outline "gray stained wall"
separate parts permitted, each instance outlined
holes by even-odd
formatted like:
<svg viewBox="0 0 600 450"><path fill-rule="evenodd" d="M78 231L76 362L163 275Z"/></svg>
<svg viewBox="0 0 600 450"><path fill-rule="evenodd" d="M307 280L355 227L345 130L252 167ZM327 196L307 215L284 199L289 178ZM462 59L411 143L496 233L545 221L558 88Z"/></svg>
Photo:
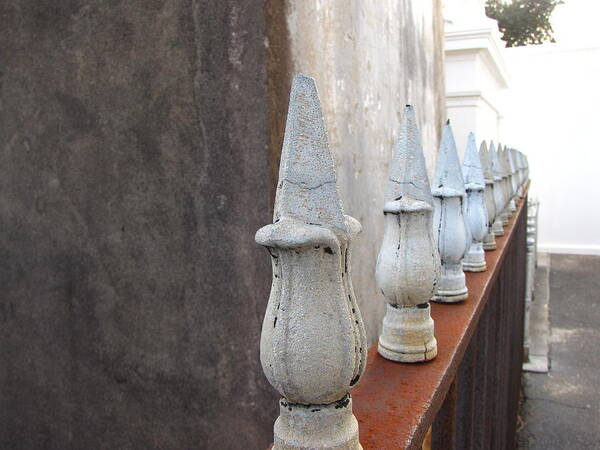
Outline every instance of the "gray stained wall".
<svg viewBox="0 0 600 450"><path fill-rule="evenodd" d="M328 61L343 64L328 77L319 65L301 67L308 40L297 26L298 10L314 15L303 2L233 0L203 1L26 0L0 3L0 283L0 448L78 449L83 448L264 448L270 443L278 398L263 376L258 357L259 335L272 275L267 253L253 242L256 229L271 221L272 202L290 80L295 69L317 77L329 126L339 110L341 121L347 107L333 103L332 80L341 74L366 70L362 60L346 60L352 48L328 51ZM390 0L387 26L401 42L412 42L406 50L389 45L385 54L411 54L425 70L410 68L403 56L392 60L392 89L410 84L427 120L438 114L443 91L429 89L441 82L441 49L432 44L442 35L438 1ZM371 186L367 191L377 206L368 205L359 188L373 182L350 174L363 169L373 150L369 140L378 133L365 134L350 156L339 150L353 137L339 137L336 124L330 134L346 211L364 221L366 240L373 236L368 216L383 203ZM367 295L373 287L369 272L377 243L369 254L355 253L355 283L372 342L383 306ZM370 174L385 178L387 157L405 94L382 100L393 118L387 126ZM345 13L337 0L331 3L342 23L362 29L364 22L378 23L380 11L373 6L357 11L358 0ZM326 25L324 39L343 42L344 30ZM362 102L366 92L349 90L346 101ZM360 134L360 121L369 118L368 110L353 117ZM411 4L429 3L430 8L413 10ZM369 39L386 41L386 31Z"/></svg>

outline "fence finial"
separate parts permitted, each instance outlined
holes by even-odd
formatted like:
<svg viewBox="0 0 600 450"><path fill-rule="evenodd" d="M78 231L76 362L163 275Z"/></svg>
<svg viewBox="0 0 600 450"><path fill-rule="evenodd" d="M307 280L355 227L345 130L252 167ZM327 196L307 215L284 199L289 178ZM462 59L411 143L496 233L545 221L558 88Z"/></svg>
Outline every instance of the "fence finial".
<svg viewBox="0 0 600 450"><path fill-rule="evenodd" d="M516 206L515 197L516 193L515 178L515 174L514 165L512 159L512 149L508 147L505 147L504 154L505 160L505 164L507 171L507 176L508 190L510 195L509 199L508 210L510 215L516 211Z"/></svg>
<svg viewBox="0 0 600 450"><path fill-rule="evenodd" d="M494 183L494 198L496 210L495 219L493 223L492 230L495 236L504 236L504 231L502 217L502 213L504 209L504 191L502 183L502 172L497 152L493 142L493 140L490 145L490 153Z"/></svg>
<svg viewBox="0 0 600 450"><path fill-rule="evenodd" d="M421 139L413 108L406 106L398 142L394 148L390 166L384 205L385 231L376 267L376 278L378 286L388 301L378 348L379 353L387 359L403 362L417 362L430 360L437 355L437 345L434 335L434 324L431 318L429 303L439 277L440 268L439 257L432 233L432 216L433 202L421 143Z"/></svg>
<svg viewBox="0 0 600 450"><path fill-rule="evenodd" d="M487 233L488 217L485 202L485 182L480 157L477 151L476 143L474 134L470 133L468 137L467 145L462 165L466 193L467 195L466 219L470 232L471 238L471 242L463 261L463 267L465 271L478 272L486 270L486 264L483 246L482 242Z"/></svg>
<svg viewBox="0 0 600 450"><path fill-rule="evenodd" d="M524 164L523 153L518 150L516 150L517 162L518 174L519 196L524 199L524 189L525 179Z"/></svg>
<svg viewBox="0 0 600 450"><path fill-rule="evenodd" d="M440 146L437 157L435 173L432 185L432 192L434 199L434 211L433 228L441 260L441 276L432 300L440 302L457 302L466 299L468 295L462 264L463 258L471 239L465 220L466 195L461 167L451 127L448 123L444 128Z"/></svg>
<svg viewBox="0 0 600 450"><path fill-rule="evenodd" d="M275 205L274 223L261 228L256 234L256 242L268 248L272 258L273 283L261 334L261 363L268 380L283 397L280 402L280 415L274 425L274 449L327 448L359 449L358 424L352 412L350 389L356 385L364 372L367 350L365 331L350 280L349 247L351 238L360 231L360 225L355 219L344 215L337 191L335 173L315 82L312 78L296 75L292 85Z"/></svg>
<svg viewBox="0 0 600 450"><path fill-rule="evenodd" d="M520 203L521 194L520 175L520 171L518 157L518 150L512 147L511 151L511 155L513 164L514 171L513 175L515 188L515 200Z"/></svg>
<svg viewBox="0 0 600 450"><path fill-rule="evenodd" d="M517 194L519 198L522 198L522 193L521 174L522 176L521 167L520 153L518 150L514 149L513 157L514 159L516 174Z"/></svg>
<svg viewBox="0 0 600 450"><path fill-rule="evenodd" d="M503 191L503 198L504 204L503 209L501 214L501 218L503 226L507 225L509 221L510 215L509 205L510 201L510 193L508 175L508 169L506 164L505 151L505 146L499 143L497 148L497 152L499 163L500 172L502 177L501 184Z"/></svg>
<svg viewBox="0 0 600 450"><path fill-rule="evenodd" d="M492 226L495 220L496 210L494 199L494 180L491 163L490 155L485 141L481 142L479 153L485 185L485 191L484 193L486 209L488 216L487 231L483 241L483 248L485 251L496 250L496 245L495 236L492 230Z"/></svg>

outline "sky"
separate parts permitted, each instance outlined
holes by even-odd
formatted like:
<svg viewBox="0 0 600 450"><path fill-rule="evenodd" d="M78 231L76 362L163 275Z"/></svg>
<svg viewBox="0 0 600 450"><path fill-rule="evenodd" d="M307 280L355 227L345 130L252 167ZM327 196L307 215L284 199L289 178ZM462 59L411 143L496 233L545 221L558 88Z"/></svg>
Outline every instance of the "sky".
<svg viewBox="0 0 600 450"><path fill-rule="evenodd" d="M598 17L600 17L600 0L564 0L564 4L557 6L551 17L551 21L554 31L554 35L557 43L567 45L600 45L600 28L598 25Z"/></svg>

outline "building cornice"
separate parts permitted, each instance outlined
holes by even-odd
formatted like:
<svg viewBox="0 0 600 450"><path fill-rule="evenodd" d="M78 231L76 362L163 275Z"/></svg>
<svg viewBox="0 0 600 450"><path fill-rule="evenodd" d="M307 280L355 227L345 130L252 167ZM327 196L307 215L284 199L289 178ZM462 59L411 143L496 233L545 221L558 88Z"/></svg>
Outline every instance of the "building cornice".
<svg viewBox="0 0 600 450"><path fill-rule="evenodd" d="M445 53L447 57L453 54L470 54L481 55L483 60L496 79L501 88L507 88L509 84L509 76L503 52L505 47L499 36L499 31L490 25L475 28L461 29L454 26L450 27L445 32Z"/></svg>
<svg viewBox="0 0 600 450"><path fill-rule="evenodd" d="M464 106L477 106L480 101L486 104L498 114L499 117L501 114L497 107L488 97L484 95L482 91L475 90L473 91L446 92L446 101L447 107Z"/></svg>

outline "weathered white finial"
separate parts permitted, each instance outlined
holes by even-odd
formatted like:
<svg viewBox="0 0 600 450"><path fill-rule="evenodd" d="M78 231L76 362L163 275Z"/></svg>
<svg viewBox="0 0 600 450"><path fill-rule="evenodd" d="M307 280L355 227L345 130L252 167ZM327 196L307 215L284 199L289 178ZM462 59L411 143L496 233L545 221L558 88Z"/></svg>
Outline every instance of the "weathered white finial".
<svg viewBox="0 0 600 450"><path fill-rule="evenodd" d="M508 154L509 162L511 173L511 190L513 195L513 199L516 206L518 200L518 193L519 189L518 180L518 170L516 160L516 152L514 148L508 148Z"/></svg>
<svg viewBox="0 0 600 450"><path fill-rule="evenodd" d="M519 152L519 153L521 157L521 185L523 188L523 194L525 191L525 183L527 183L527 168L525 159L525 155L523 152Z"/></svg>
<svg viewBox="0 0 600 450"><path fill-rule="evenodd" d="M504 201L504 191L502 183L502 173L499 158L493 142L493 140L490 145L490 149L489 151L491 159L492 169L494 180L494 191L493 191L496 210L495 219L493 223L492 230L495 236L503 236L504 232L502 217L502 213L504 209L505 202Z"/></svg>
<svg viewBox="0 0 600 450"><path fill-rule="evenodd" d="M366 335L350 279L349 245L351 238L362 229L356 220L344 215L338 195L334 168L315 82L312 78L296 75L292 85L274 211L274 223L261 228L256 234L256 242L268 248L272 258L273 282L262 330L260 351L262 367L268 380L283 397L280 402L280 414L274 426L274 449L298 449L319 448L360 449L357 421L352 413L350 389L357 384L364 371L367 353Z"/></svg>
<svg viewBox="0 0 600 450"><path fill-rule="evenodd" d="M483 242L483 250L488 251L495 250L497 246L495 240L495 236L492 230L492 226L494 222L496 214L496 208L494 198L494 180L490 156L486 142L482 141L479 152L483 175L485 183L485 200L486 210L488 214L487 232Z"/></svg>
<svg viewBox="0 0 600 450"><path fill-rule="evenodd" d="M524 198L524 174L523 159L522 154L519 150L515 150L516 161L517 171L518 193L519 197Z"/></svg>
<svg viewBox="0 0 600 450"><path fill-rule="evenodd" d="M500 146L499 156L503 173L503 181L505 192L505 206L503 218L503 224L507 225L512 213L510 207L511 194L510 171L506 155L507 151L507 146Z"/></svg>
<svg viewBox="0 0 600 450"><path fill-rule="evenodd" d="M433 227L441 260L441 276L432 300L439 302L457 302L466 299L468 295L462 264L463 259L471 240L469 231L465 222L466 196L463 177L452 130L448 121L444 128L441 143L437 156L435 173L432 185L432 193L434 197L434 212Z"/></svg>
<svg viewBox="0 0 600 450"><path fill-rule="evenodd" d="M527 239L526 266L525 293L525 306L524 329L524 360L529 361L530 333L530 308L533 297L535 282L535 273L537 265L537 233L539 201L533 199L529 199L527 209Z"/></svg>
<svg viewBox="0 0 600 450"><path fill-rule="evenodd" d="M525 185L529 178L528 177L529 172L527 158L525 154L521 152L519 152L520 156L521 166L521 177L522 193L524 197L524 189Z"/></svg>
<svg viewBox="0 0 600 450"><path fill-rule="evenodd" d="M503 226L507 226L510 216L509 208L510 195L508 187L508 173L505 162L504 152L503 145L499 143L496 150L499 164L499 169L501 176L501 185L503 193L503 205L502 212L500 216L502 221Z"/></svg>
<svg viewBox="0 0 600 450"><path fill-rule="evenodd" d="M515 203L516 188L515 181L516 183L514 165L512 159L512 149L505 146L504 152L505 164L507 171L508 179L507 177L508 189L510 195L509 199L508 210L510 215L516 211L516 201Z"/></svg>
<svg viewBox="0 0 600 450"><path fill-rule="evenodd" d="M433 202L419 133L413 108L406 106L399 139L392 154L384 206L385 231L376 267L376 278L378 286L388 301L378 348L379 353L387 359L403 362L417 362L430 360L437 355L437 344L434 335L434 324L430 314L429 300L432 296L439 277L440 268L439 258L432 231L432 218Z"/></svg>
<svg viewBox="0 0 600 450"><path fill-rule="evenodd" d="M485 203L485 184L480 157L477 148L474 134L470 133L468 137L467 145L463 160L462 169L467 197L466 216L466 220L469 227L471 238L471 243L463 261L463 267L465 271L478 272L487 270L483 246L483 242L488 230L488 216Z"/></svg>

